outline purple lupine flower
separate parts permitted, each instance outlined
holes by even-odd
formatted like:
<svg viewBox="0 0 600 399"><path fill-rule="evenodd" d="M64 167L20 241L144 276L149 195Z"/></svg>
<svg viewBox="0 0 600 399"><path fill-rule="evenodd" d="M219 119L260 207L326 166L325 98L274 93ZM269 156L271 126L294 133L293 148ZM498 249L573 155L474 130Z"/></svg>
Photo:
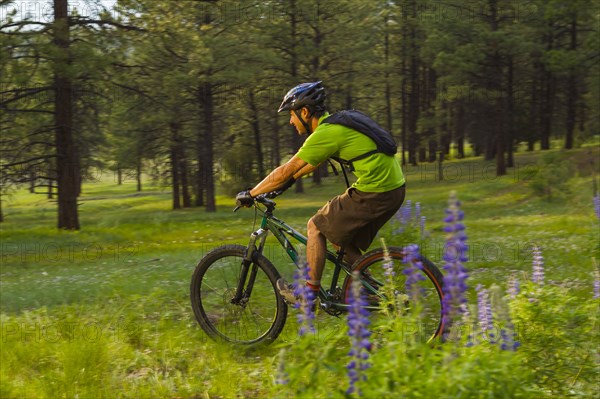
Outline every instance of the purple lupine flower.
<svg viewBox="0 0 600 399"><path fill-rule="evenodd" d="M401 221L404 225L409 223L411 219L412 209L412 202L409 198L401 208L402 210L402 217Z"/></svg>
<svg viewBox="0 0 600 399"><path fill-rule="evenodd" d="M366 377L363 372L371 366L368 361L371 345L369 338L371 334L368 328L369 322L369 311L365 308L368 304L362 290L362 284L359 278L358 272L354 272L348 304L349 308L347 317L348 333L351 343L351 349L348 354L352 358L347 366L348 371L349 383L348 394L356 393L360 396L360 391L355 385L360 381L365 381Z"/></svg>
<svg viewBox="0 0 600 399"><path fill-rule="evenodd" d="M386 282L391 288L393 285L393 278L395 275L393 260L389 254L388 248L385 244L385 241L382 237L382 246L384 250L384 264L383 262L384 275L386 278Z"/></svg>
<svg viewBox="0 0 600 399"><path fill-rule="evenodd" d="M415 210L414 219L416 223L419 223L421 219L421 204L420 202L416 202L415 205Z"/></svg>
<svg viewBox="0 0 600 399"><path fill-rule="evenodd" d="M462 263L468 260L466 253L468 249L466 242L465 226L461 223L464 218L464 214L460 209L460 203L457 198L455 192L452 192L448 201L449 205L446 214L444 230L447 234L443 258L445 262L443 268L445 272L443 292L444 293L443 308L443 322L448 325L453 318L460 315L464 315L467 301L465 294L467 288L466 281L468 274L466 269Z"/></svg>
<svg viewBox="0 0 600 399"><path fill-rule="evenodd" d="M398 210L395 215L395 220L399 223L399 227L393 232L396 234L405 232L406 226L410 221L412 202L411 200L407 200Z"/></svg>
<svg viewBox="0 0 600 399"><path fill-rule="evenodd" d="M593 198L593 201L595 213L598 219L600 219L600 193L598 192L596 192Z"/></svg>
<svg viewBox="0 0 600 399"><path fill-rule="evenodd" d="M285 349L281 349L279 353L278 365L276 373L275 385L284 385L289 383L289 376L287 372L285 370Z"/></svg>
<svg viewBox="0 0 600 399"><path fill-rule="evenodd" d="M594 300L600 298L600 270L596 269L595 268L594 275L593 295Z"/></svg>
<svg viewBox="0 0 600 399"><path fill-rule="evenodd" d="M478 303L478 319L481 332L484 339L487 335L487 331L493 329L493 318L489 296L488 290L484 288L479 284L476 287ZM493 334L489 334L491 339L493 338Z"/></svg>
<svg viewBox="0 0 600 399"><path fill-rule="evenodd" d="M294 294L299 300L293 305L295 308L300 310L297 315L297 319L300 326L298 335L302 336L309 332L313 333L315 332L314 323L314 318L315 316L313 306L315 294L304 282L309 279L308 269L309 271L308 263L304 262L299 269L297 269L294 275Z"/></svg>
<svg viewBox="0 0 600 399"><path fill-rule="evenodd" d="M544 284L544 259L541 251L538 246L533 246L533 265L532 282L542 285Z"/></svg>
<svg viewBox="0 0 600 399"><path fill-rule="evenodd" d="M508 326L508 331L505 329L501 329L500 336L501 350L510 351L516 351L519 346L521 345L519 341L516 340L517 336L516 332L514 331L514 327L510 322Z"/></svg>
<svg viewBox="0 0 600 399"><path fill-rule="evenodd" d="M421 216L419 222L420 220L420 236L423 240L425 237L425 232L426 216Z"/></svg>
<svg viewBox="0 0 600 399"><path fill-rule="evenodd" d="M520 290L520 284L517 276L516 275L512 275L509 280L508 285L508 293L511 299L513 299L519 294Z"/></svg>
<svg viewBox="0 0 600 399"><path fill-rule="evenodd" d="M418 283L426 279L422 274L423 266L420 259L419 246L414 244L406 246L403 250L404 255L402 262L407 265L402 272L402 273L406 275L405 288L407 293L412 301L416 301L419 291Z"/></svg>

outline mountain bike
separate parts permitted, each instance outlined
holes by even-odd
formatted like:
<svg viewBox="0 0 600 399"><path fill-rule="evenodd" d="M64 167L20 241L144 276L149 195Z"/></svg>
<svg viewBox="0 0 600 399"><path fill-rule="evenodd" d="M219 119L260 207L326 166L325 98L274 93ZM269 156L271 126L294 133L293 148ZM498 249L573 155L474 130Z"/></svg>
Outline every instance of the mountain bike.
<svg viewBox="0 0 600 399"><path fill-rule="evenodd" d="M273 235L294 264L300 268L301 260L293 241L306 246L307 238L283 221L273 216L277 204L271 199L280 193L274 192L254 197L255 216L261 215L260 227L251 234L248 245L223 245L207 253L200 261L194 271L191 282L191 302L195 317L203 330L212 338L238 344L255 344L273 342L283 330L287 315L287 304L276 288L276 282L281 276L277 269L263 253L269 232ZM412 331L429 341L440 336L444 329L442 314L442 274L434 264L424 257L419 258L423 266L417 269L418 278L412 278L418 293L418 305L405 291L406 277L403 248L389 246L387 264L393 263L393 273L386 272L384 266L386 260L384 249L378 248L364 254L352 266L344 261L343 249L336 252L327 250L326 260L334 265L330 284L322 284L318 297L320 308L327 313L336 316L346 311L351 293L352 280L358 275L369 303L368 311L380 310L385 302L389 304L383 285L392 277L396 302L401 301L401 308L406 312L418 309L421 321L419 326L412 326ZM342 276L344 281L338 286Z"/></svg>

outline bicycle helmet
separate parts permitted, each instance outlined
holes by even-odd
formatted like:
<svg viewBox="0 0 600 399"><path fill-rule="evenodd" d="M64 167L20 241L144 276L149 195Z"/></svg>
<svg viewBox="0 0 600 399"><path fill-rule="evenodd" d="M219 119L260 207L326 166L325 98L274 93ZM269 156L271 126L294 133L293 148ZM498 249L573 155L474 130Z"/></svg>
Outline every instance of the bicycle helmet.
<svg viewBox="0 0 600 399"><path fill-rule="evenodd" d="M278 110L280 112L290 110L297 110L305 106L312 107L313 110L324 110L325 106L324 104L326 97L325 91L321 80L316 82L302 83L289 90L285 96Z"/></svg>

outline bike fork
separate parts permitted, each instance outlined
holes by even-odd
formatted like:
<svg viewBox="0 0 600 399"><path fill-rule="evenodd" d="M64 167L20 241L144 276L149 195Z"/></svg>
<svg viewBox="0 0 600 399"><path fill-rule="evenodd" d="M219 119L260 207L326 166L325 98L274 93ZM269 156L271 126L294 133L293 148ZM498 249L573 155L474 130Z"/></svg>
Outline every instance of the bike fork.
<svg viewBox="0 0 600 399"><path fill-rule="evenodd" d="M252 233L246 252L242 261L242 265L238 283L235 295L231 302L235 304L245 305L248 301L251 294L258 270L258 266L254 262L254 257L262 251L266 238L267 231L261 228ZM258 248L257 245L257 239L258 241Z"/></svg>

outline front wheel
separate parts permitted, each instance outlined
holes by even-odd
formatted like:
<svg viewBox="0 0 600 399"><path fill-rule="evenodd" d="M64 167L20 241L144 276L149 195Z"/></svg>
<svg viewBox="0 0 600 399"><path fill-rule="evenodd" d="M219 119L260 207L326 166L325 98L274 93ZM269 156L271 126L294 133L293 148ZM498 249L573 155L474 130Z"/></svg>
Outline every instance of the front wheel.
<svg viewBox="0 0 600 399"><path fill-rule="evenodd" d="M376 306L380 305L384 302L393 303L400 314L412 313L415 317L406 320L409 324L403 327L403 332L411 335L419 341L429 341L440 336L445 329L442 318L443 280L443 275L435 265L425 257L421 257L422 268L402 263L404 256L403 249L398 247L388 247L391 262L387 265L383 248L376 249L363 255L354 265L354 270L359 272L368 301ZM351 293L352 276L347 276L344 282L343 289L345 303L348 303ZM392 302L386 297L386 293L395 297Z"/></svg>
<svg viewBox="0 0 600 399"><path fill-rule="evenodd" d="M273 341L283 329L287 315L287 306L276 288L276 281L281 277L270 261L260 254L255 254L253 262L245 265L243 261L247 247L239 245L227 245L215 249L202 258L194 271L191 283L191 303L196 318L203 330L212 338L239 344L248 344L267 343Z"/></svg>

